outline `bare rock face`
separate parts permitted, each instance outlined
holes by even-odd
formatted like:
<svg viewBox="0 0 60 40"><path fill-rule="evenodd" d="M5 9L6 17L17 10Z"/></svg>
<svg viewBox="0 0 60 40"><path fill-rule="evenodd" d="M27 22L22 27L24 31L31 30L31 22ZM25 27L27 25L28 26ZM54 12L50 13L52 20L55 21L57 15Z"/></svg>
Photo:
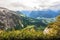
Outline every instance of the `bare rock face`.
<svg viewBox="0 0 60 40"><path fill-rule="evenodd" d="M23 27L23 25L21 21L21 17L17 15L17 13L13 11L9 10L5 8L0 7L0 29L4 29L13 28L17 26Z"/></svg>

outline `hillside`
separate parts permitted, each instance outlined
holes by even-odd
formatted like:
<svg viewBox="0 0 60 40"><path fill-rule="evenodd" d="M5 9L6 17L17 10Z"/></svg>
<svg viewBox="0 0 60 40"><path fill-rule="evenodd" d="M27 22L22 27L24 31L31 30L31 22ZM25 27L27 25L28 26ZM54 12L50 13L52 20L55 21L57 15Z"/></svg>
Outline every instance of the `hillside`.
<svg viewBox="0 0 60 40"><path fill-rule="evenodd" d="M15 12L17 11L12 11L8 9L0 7L0 29L4 30L13 29L21 29L26 27L30 25L34 25L34 27L46 26L46 25L43 21L43 19L41 20L36 19L28 17L24 15L20 12L19 11Z"/></svg>
<svg viewBox="0 0 60 40"><path fill-rule="evenodd" d="M21 16L18 16L17 12L9 10L5 8L0 7L0 29L4 29L7 30L8 29L17 27L22 28L23 26L22 21L21 23L22 19Z"/></svg>

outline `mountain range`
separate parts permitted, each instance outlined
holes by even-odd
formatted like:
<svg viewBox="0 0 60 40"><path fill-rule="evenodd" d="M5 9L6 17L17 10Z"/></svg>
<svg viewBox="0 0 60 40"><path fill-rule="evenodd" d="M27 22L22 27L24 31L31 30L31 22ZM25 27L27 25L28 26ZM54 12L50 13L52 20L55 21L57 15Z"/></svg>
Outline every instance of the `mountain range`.
<svg viewBox="0 0 60 40"><path fill-rule="evenodd" d="M30 25L30 26L33 25L34 25L35 29L36 27L39 28L40 26L45 27L46 27L48 23L55 21L54 17L58 16L60 11L58 11L58 13L50 10L48 11L25 11L27 12L23 11L25 12L21 11L13 11L6 8L0 7L0 29L5 30L7 30L12 29L10 30L14 29L18 30L16 29L22 29ZM39 16L41 19L37 19ZM26 16L26 14L27 14L27 15ZM43 18L44 19L42 19L42 18Z"/></svg>
<svg viewBox="0 0 60 40"><path fill-rule="evenodd" d="M28 17L35 18L54 18L59 15L60 15L60 10L56 11L50 10L45 10L39 11L41 10L33 11L35 10L31 11L20 11L24 13L23 14L27 15Z"/></svg>
<svg viewBox="0 0 60 40"><path fill-rule="evenodd" d="M23 27L22 20L21 13L17 14L17 12L10 10L6 8L0 7L0 29L4 29L4 30L16 28L17 27L18 28L22 28ZM20 15L19 16L19 14L20 14Z"/></svg>

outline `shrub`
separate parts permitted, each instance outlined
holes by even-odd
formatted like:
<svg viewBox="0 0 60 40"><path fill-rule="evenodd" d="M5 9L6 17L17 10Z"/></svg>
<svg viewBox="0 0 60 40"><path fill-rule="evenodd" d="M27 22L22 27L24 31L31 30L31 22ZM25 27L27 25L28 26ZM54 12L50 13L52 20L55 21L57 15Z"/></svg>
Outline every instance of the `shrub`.
<svg viewBox="0 0 60 40"><path fill-rule="evenodd" d="M26 28L25 28L21 30L16 30L8 31L0 30L0 40L23 40L21 39L26 40L30 40L28 39L33 40L39 40L40 39L41 40L46 39L55 38L56 39L55 35L54 38L52 35L51 37L47 35L44 35L42 30L35 30L34 27L28 27Z"/></svg>

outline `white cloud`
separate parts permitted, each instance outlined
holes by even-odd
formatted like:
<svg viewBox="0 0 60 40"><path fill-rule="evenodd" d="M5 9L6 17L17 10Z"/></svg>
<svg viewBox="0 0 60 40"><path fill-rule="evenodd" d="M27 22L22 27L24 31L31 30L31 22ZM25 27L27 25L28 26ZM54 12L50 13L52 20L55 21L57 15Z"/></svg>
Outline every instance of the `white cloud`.
<svg viewBox="0 0 60 40"><path fill-rule="evenodd" d="M4 7L12 10L37 10L50 9L60 9L60 0L0 0L0 7ZM59 6L56 6L57 5Z"/></svg>

